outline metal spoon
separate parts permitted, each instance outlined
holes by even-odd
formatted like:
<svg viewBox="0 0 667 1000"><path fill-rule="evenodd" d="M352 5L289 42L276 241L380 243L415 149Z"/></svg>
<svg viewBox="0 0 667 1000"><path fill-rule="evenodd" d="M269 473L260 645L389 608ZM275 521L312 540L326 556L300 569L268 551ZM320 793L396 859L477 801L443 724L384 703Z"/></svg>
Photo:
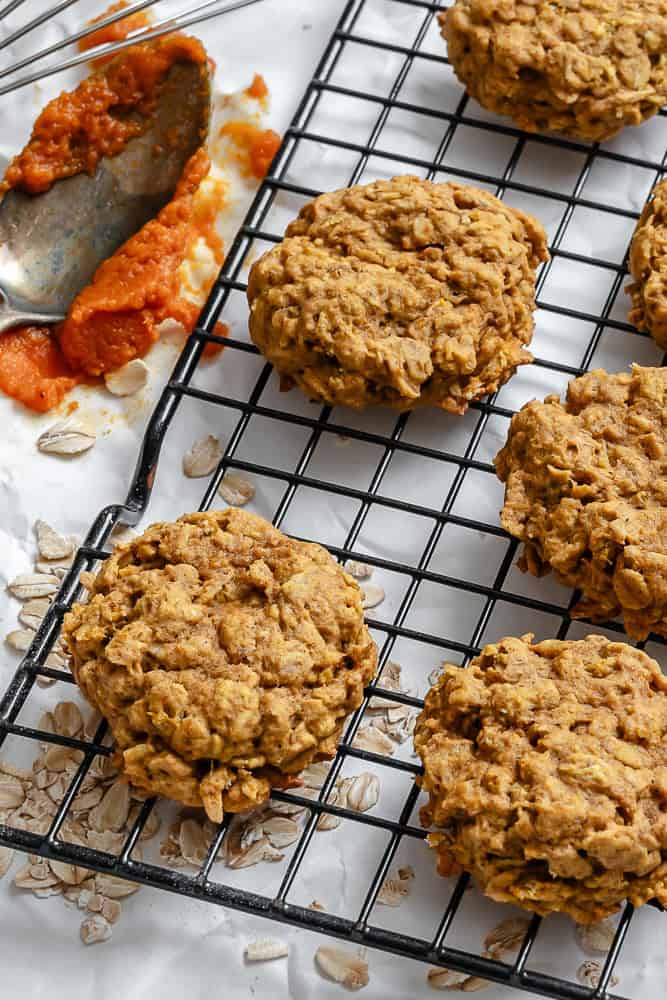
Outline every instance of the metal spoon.
<svg viewBox="0 0 667 1000"><path fill-rule="evenodd" d="M201 145L206 136L210 110L210 81L207 68L191 62L175 63L168 74L148 130L129 141L119 155L101 159L94 175L81 174L55 182L49 191L35 196L11 189L0 203L0 333L19 324L51 324L63 320L74 297L89 283L97 267L162 208L170 200L187 160Z"/></svg>

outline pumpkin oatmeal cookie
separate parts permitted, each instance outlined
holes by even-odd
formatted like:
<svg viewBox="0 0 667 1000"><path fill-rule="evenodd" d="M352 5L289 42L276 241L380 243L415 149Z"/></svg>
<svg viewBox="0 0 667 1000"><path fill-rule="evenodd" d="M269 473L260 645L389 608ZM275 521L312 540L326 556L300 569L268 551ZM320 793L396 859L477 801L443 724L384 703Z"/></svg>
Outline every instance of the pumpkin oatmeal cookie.
<svg viewBox="0 0 667 1000"><path fill-rule="evenodd" d="M210 819L219 823L225 811L242 812L268 799L272 785L296 784L295 777L313 759L332 755L347 715L361 704L363 690L374 674L378 654L364 623L360 589L322 547L290 539L261 518L239 510L184 515L177 522L154 524L140 538L118 548L93 579L89 603L76 605L66 617L64 631L73 659L73 673L86 698L108 719L115 738L119 763L130 782L146 792L164 795L190 806L203 806Z"/></svg>
<svg viewBox="0 0 667 1000"><path fill-rule="evenodd" d="M555 394L527 404L511 420L507 443L495 459L497 475L506 485L501 521L506 530L525 544L519 566L539 576L551 569L561 583L581 591L582 596L570 614L602 623L622 614L626 632L634 639L644 639L652 632L667 637L667 369L633 366L631 373L611 374L598 369L570 383L564 405Z"/></svg>
<svg viewBox="0 0 667 1000"><path fill-rule="evenodd" d="M471 401L497 389L531 356L525 348L532 338L536 267L547 258L545 231L535 219L509 207L487 192L451 183L433 183L408 175L324 194L303 207L297 219L287 227L285 239L253 264L248 283L251 338L280 374L284 389L298 384L312 400L358 408L379 404L403 411L430 404L460 415Z"/></svg>
<svg viewBox="0 0 667 1000"><path fill-rule="evenodd" d="M448 55L459 79L475 99L490 111L511 117L519 127L528 131L556 131L575 138L600 141L611 138L627 125L637 125L654 115L667 100L667 6L663 0L458 0L440 16L441 31L448 44Z"/></svg>
<svg viewBox="0 0 667 1000"><path fill-rule="evenodd" d="M470 871L488 897L541 913L566 912L580 923L593 923L616 911L626 898L636 906L654 898L667 905L667 680L654 660L638 649L594 635L579 641L550 640L532 645L532 634L488 645L466 670L449 664L428 694L415 730L415 747L424 764L422 786L430 801L422 810L423 823L438 828L427 838L436 851L441 875Z"/></svg>
<svg viewBox="0 0 667 1000"><path fill-rule="evenodd" d="M630 255L630 271L634 281L627 288L632 300L632 307L628 318L638 329L649 332L660 348L667 349L667 182L663 181L656 186L638 222L632 241Z"/></svg>

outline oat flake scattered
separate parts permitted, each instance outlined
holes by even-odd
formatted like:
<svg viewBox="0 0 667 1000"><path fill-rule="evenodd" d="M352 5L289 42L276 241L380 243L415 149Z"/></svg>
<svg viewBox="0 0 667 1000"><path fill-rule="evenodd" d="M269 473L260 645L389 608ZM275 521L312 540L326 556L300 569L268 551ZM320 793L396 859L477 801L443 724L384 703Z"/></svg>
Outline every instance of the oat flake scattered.
<svg viewBox="0 0 667 1000"><path fill-rule="evenodd" d="M488 981L475 976L469 977L461 984L461 992L474 992L489 988L492 984Z"/></svg>
<svg viewBox="0 0 667 1000"><path fill-rule="evenodd" d="M61 535L46 522L39 519L35 523L35 531L38 550L41 557L46 560L56 560L65 559L71 556L74 550L74 542L72 538Z"/></svg>
<svg viewBox="0 0 667 1000"><path fill-rule="evenodd" d="M15 650L21 652L26 652L29 648L35 636L35 632L30 629L11 630L6 636L5 640L8 645Z"/></svg>
<svg viewBox="0 0 667 1000"><path fill-rule="evenodd" d="M99 832L109 830L116 832L120 830L127 820L130 803L130 794L129 787L125 781L117 780L109 789L99 804L90 812L89 817L90 826Z"/></svg>
<svg viewBox="0 0 667 1000"><path fill-rule="evenodd" d="M577 978L582 985L593 989L597 987L600 979L602 969L601 962L594 960L587 960L581 964L577 970ZM615 987L619 982L619 977L612 975L609 982L609 987Z"/></svg>
<svg viewBox="0 0 667 1000"><path fill-rule="evenodd" d="M205 861L208 850L208 841L201 824L194 819L185 819L180 823L179 844L182 856L188 863L198 867Z"/></svg>
<svg viewBox="0 0 667 1000"><path fill-rule="evenodd" d="M80 935L82 942L86 945L90 945L103 942L109 940L112 935L112 928L108 921L100 914L95 914L88 917L82 922L80 930Z"/></svg>
<svg viewBox="0 0 667 1000"><path fill-rule="evenodd" d="M0 809L16 808L22 804L26 797L23 784L14 776L3 773L0 776Z"/></svg>
<svg viewBox="0 0 667 1000"><path fill-rule="evenodd" d="M303 782L305 787L317 790L321 789L328 774L330 767L330 763L325 761L320 761L311 764L302 771L300 777Z"/></svg>
<svg viewBox="0 0 667 1000"><path fill-rule="evenodd" d="M95 885L96 891L102 895L111 899L122 899L138 891L140 887L139 884L107 874L98 874L95 878Z"/></svg>
<svg viewBox="0 0 667 1000"><path fill-rule="evenodd" d="M149 814L145 822L139 837L140 841L149 840L158 833L161 826L161 818L154 807ZM131 809L128 819L128 825L133 824L135 819Z"/></svg>
<svg viewBox="0 0 667 1000"><path fill-rule="evenodd" d="M362 589L362 606L365 610L374 608L382 603L385 598L385 591L379 586L372 584L366 584Z"/></svg>
<svg viewBox="0 0 667 1000"><path fill-rule="evenodd" d="M56 576L49 574L32 573L20 575L10 582L7 589L19 600L26 601L31 599L51 596L57 592L60 582Z"/></svg>
<svg viewBox="0 0 667 1000"><path fill-rule="evenodd" d="M240 852L239 854L226 861L228 867L234 869L238 869L254 865L262 861L276 862L284 859L284 854L271 846L268 837L262 836Z"/></svg>
<svg viewBox="0 0 667 1000"><path fill-rule="evenodd" d="M0 845L0 878L2 878L8 871L13 861L14 855L14 851L10 848Z"/></svg>
<svg viewBox="0 0 667 1000"><path fill-rule="evenodd" d="M255 487L247 480L238 474L232 473L226 473L223 478L218 488L218 492L224 501L232 506L240 507L252 500L255 495Z"/></svg>
<svg viewBox="0 0 667 1000"><path fill-rule="evenodd" d="M80 762L83 756L81 751L74 750L66 746L51 745L44 755L44 762L47 768L52 771L60 772L71 769Z"/></svg>
<svg viewBox="0 0 667 1000"><path fill-rule="evenodd" d="M244 954L247 961L251 962L273 960L279 958L286 957L290 951L287 943L278 939L266 938L251 942L245 947Z"/></svg>
<svg viewBox="0 0 667 1000"><path fill-rule="evenodd" d="M477 976L469 976L461 985L461 993L477 993L478 990L487 990L491 984L487 979L481 979Z"/></svg>
<svg viewBox="0 0 667 1000"><path fill-rule="evenodd" d="M364 772L349 779L343 779L347 784L343 786L343 782L340 783L344 795L339 791L341 805L358 812L365 812L376 806L380 792L380 782L376 775L368 772Z"/></svg>
<svg viewBox="0 0 667 1000"><path fill-rule="evenodd" d="M331 813L323 812L317 822L316 830L321 832L328 831L338 828L341 823L341 818Z"/></svg>
<svg viewBox="0 0 667 1000"><path fill-rule="evenodd" d="M363 562L355 560L348 560L344 565L344 569L357 580L362 580L369 579L373 573L373 567Z"/></svg>
<svg viewBox="0 0 667 1000"><path fill-rule="evenodd" d="M116 396L122 397L135 394L145 387L148 381L149 369L143 360L137 358L130 361L121 367L104 375L105 385L109 392Z"/></svg>
<svg viewBox="0 0 667 1000"><path fill-rule="evenodd" d="M57 734L68 737L76 737L82 732L84 724L82 714L78 706L73 702L59 702L55 707L53 713L53 718L54 730Z"/></svg>
<svg viewBox="0 0 667 1000"><path fill-rule="evenodd" d="M82 868L60 861L51 860L49 863L51 869L56 877L68 885L78 885L84 881L91 873L88 869Z"/></svg>
<svg viewBox="0 0 667 1000"><path fill-rule="evenodd" d="M486 935L484 942L485 950L489 957L500 960L518 950L529 928L529 920L525 918L509 918L502 921Z"/></svg>
<svg viewBox="0 0 667 1000"><path fill-rule="evenodd" d="M14 877L14 883L18 888L42 890L57 885L59 881L58 877L50 871L46 863L31 864L29 863L20 869Z"/></svg>
<svg viewBox="0 0 667 1000"><path fill-rule="evenodd" d="M122 848L126 838L125 834L121 833L114 833L110 831L98 832L90 829L86 834L86 844L93 849L112 854L118 854Z"/></svg>
<svg viewBox="0 0 667 1000"><path fill-rule="evenodd" d="M47 656L44 662L45 666L53 669L57 669L61 670L68 669L67 659L59 653L52 650ZM49 680L48 678L44 678L44 680ZM40 679L38 678L38 683Z"/></svg>
<svg viewBox="0 0 667 1000"><path fill-rule="evenodd" d="M104 918L111 924L115 924L120 917L122 910L121 904L116 900L103 898L101 913Z"/></svg>
<svg viewBox="0 0 667 1000"><path fill-rule="evenodd" d="M380 754L388 755L392 755L395 749L395 745L392 740L375 726L371 725L359 729L353 741L353 746L357 748Z"/></svg>
<svg viewBox="0 0 667 1000"><path fill-rule="evenodd" d="M56 576L59 581L64 578L74 561L74 556L67 558L69 559L52 561L48 560L37 560L35 563L35 572Z"/></svg>
<svg viewBox="0 0 667 1000"><path fill-rule="evenodd" d="M271 818L262 824L262 830L268 837L271 844L274 848L280 848L290 846L298 839L300 830L298 824L292 819L286 816L276 816Z"/></svg>
<svg viewBox="0 0 667 1000"><path fill-rule="evenodd" d="M207 436L194 442L192 446L183 459L183 473L190 478L198 478L210 475L215 469L222 457L223 450L219 439L212 435Z"/></svg>
<svg viewBox="0 0 667 1000"><path fill-rule="evenodd" d="M67 420L57 423L42 433L37 441L37 448L44 453L54 454L65 457L71 457L85 452L94 446L96 439L96 435L75 422Z"/></svg>
<svg viewBox="0 0 667 1000"><path fill-rule="evenodd" d="M392 907L396 907L400 905L405 897L409 894L410 888L409 880L387 878L384 882L376 898L376 902L380 904Z"/></svg>
<svg viewBox="0 0 667 1000"><path fill-rule="evenodd" d="M18 616L19 622L27 628L37 630L47 612L51 602L48 598L38 598L29 600L22 606Z"/></svg>
<svg viewBox="0 0 667 1000"><path fill-rule="evenodd" d="M322 946L315 952L315 961L319 971L327 977L351 990L358 990L369 984L368 962L341 948Z"/></svg>
<svg viewBox="0 0 667 1000"><path fill-rule="evenodd" d="M427 982L430 987L437 990L462 990L463 985L469 977L464 973L459 972L445 968L431 968L427 974Z"/></svg>
<svg viewBox="0 0 667 1000"><path fill-rule="evenodd" d="M0 760L0 773L9 775L14 778L17 778L20 782L30 781L32 778L32 772L14 765L8 761Z"/></svg>

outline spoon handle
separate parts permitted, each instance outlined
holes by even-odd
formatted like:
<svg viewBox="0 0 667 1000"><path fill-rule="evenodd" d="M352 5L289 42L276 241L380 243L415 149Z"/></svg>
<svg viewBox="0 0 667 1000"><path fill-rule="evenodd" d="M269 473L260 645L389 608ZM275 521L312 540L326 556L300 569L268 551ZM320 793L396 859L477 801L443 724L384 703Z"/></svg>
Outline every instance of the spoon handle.
<svg viewBox="0 0 667 1000"><path fill-rule="evenodd" d="M27 325L53 325L66 317L50 313L44 313L24 311L13 308L3 296L0 292L0 334L18 326Z"/></svg>

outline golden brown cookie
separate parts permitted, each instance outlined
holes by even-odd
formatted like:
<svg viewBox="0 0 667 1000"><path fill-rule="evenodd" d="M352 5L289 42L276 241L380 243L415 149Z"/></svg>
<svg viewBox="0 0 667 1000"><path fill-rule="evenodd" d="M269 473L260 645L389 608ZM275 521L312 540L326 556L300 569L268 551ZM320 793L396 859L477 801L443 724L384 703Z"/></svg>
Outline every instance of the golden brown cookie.
<svg viewBox="0 0 667 1000"><path fill-rule="evenodd" d="M634 281L626 288L632 299L632 308L628 318L638 329L648 331L660 347L667 349L667 182L663 181L656 186L638 222L633 238L630 255L630 271Z"/></svg>
<svg viewBox="0 0 667 1000"><path fill-rule="evenodd" d="M190 806L203 806L211 820L220 821L224 810L242 812L269 798L271 786L289 783L315 757L333 755L346 716L361 704L364 686L373 678L378 655L364 622L359 587L322 547L290 539L261 518L235 509L182 516L177 522L154 524L139 538L117 549L95 577L88 603L76 605L65 619L64 633L73 657L73 673L86 698L108 719L115 738L120 765L131 783L146 792L168 796Z"/></svg>
<svg viewBox="0 0 667 1000"><path fill-rule="evenodd" d="M495 459L497 475L506 485L501 521L508 532L525 543L520 566L539 576L552 569L560 582L583 593L571 615L603 622L622 614L626 633L637 640L653 632L667 637L667 369L633 366L631 373L610 374L598 369L570 383L564 405L556 395L528 403L511 420L507 443Z"/></svg>
<svg viewBox="0 0 667 1000"><path fill-rule="evenodd" d="M637 125L654 115L667 100L667 7L664 0L459 0L439 17L443 35L448 43L448 55L457 75L470 94L489 110L512 118L520 128L530 131L557 131L572 137L599 141L611 138L627 125Z"/></svg>
<svg viewBox="0 0 667 1000"><path fill-rule="evenodd" d="M466 670L449 664L428 695L415 729L415 747L424 764L423 787L430 799L422 811L422 821L439 829L428 837L437 854L442 875L471 872L487 896L541 913L565 912L581 923L592 923L616 911L626 898L637 906L654 897L667 905L667 681L656 662L641 650L594 635L580 641L549 640L533 645L531 634L488 645Z"/></svg>
<svg viewBox="0 0 667 1000"><path fill-rule="evenodd" d="M432 404L454 413L464 413L470 401L495 390L532 357L524 348L532 338L536 266L547 258L545 233L539 223L483 191L450 183L437 184L407 175L325 194L303 207L297 219L287 227L285 239L254 264L249 279L250 332L254 342L280 373L284 388L297 383L311 399L358 408L380 404L402 411Z"/></svg>

